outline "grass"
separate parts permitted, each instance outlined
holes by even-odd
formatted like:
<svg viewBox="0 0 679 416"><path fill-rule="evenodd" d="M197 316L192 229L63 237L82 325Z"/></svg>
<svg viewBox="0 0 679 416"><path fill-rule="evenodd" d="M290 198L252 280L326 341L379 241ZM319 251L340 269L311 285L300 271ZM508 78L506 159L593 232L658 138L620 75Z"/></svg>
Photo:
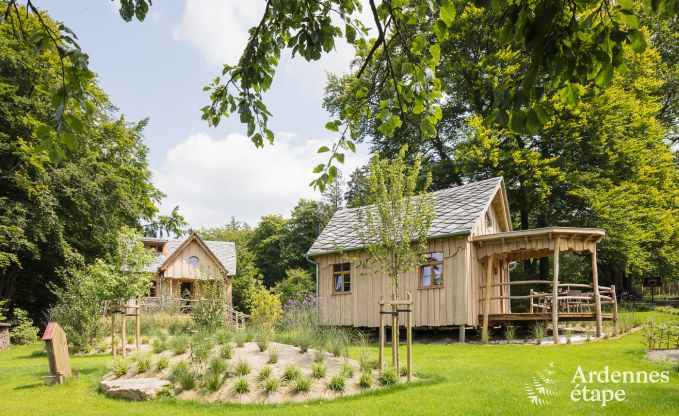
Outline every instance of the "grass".
<svg viewBox="0 0 679 416"><path fill-rule="evenodd" d="M670 374L670 382L665 384L646 384L608 385L626 390L625 402L611 402L604 408L593 402L574 402L570 400L571 380L578 365L586 371L600 371L607 365L612 370L639 371L657 371L665 368L643 359L645 351L640 333L633 333L617 338L570 345L548 346L526 345L414 344L413 360L419 374L437 378L433 381L410 386L399 384L386 390L329 401L279 405L210 404L195 402L183 402L175 398L167 398L146 402L130 402L108 399L97 392L99 382L111 360L110 355L71 356L72 367L81 373L80 377L68 379L64 385L45 386L41 378L49 373L48 358L42 353L45 345L14 346L0 352L0 395L3 415L19 416L40 414L45 416L71 414L76 411L81 415L123 414L127 416L174 416L188 414L192 416L223 416L260 415L265 416L322 414L326 416L367 415L452 414L553 415L598 414L605 410L606 415L664 415L679 414L679 404L676 393L679 388L679 373ZM551 405L539 407L528 404L524 389L538 371L548 367L550 363L554 363L557 396L550 399ZM677 316L662 315L656 312L637 312L643 322L651 315L657 322ZM351 358L358 358L359 350L353 347L350 352ZM373 343L369 348L375 354L378 348Z"/></svg>
<svg viewBox="0 0 679 416"><path fill-rule="evenodd" d="M328 384L328 388L336 392L344 392L346 388L346 376L342 373L341 372L333 376Z"/></svg>
<svg viewBox="0 0 679 416"><path fill-rule="evenodd" d="M327 367L322 363L313 363L311 369L312 377L318 379L325 377L325 376L327 372Z"/></svg>

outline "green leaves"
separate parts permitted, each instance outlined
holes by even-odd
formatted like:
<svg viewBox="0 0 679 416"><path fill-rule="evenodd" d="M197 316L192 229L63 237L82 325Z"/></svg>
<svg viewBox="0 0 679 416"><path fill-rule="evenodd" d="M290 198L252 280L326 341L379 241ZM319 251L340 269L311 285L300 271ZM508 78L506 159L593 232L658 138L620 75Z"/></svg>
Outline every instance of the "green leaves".
<svg viewBox="0 0 679 416"><path fill-rule="evenodd" d="M604 87L608 85L613 78L614 70L613 65L607 62L604 66L596 76L595 81L596 85L600 87Z"/></svg>
<svg viewBox="0 0 679 416"><path fill-rule="evenodd" d="M585 93L585 89L582 85L575 83L571 83L562 88L559 92L560 97L569 105L574 106L580 103L580 99L581 95Z"/></svg>
<svg viewBox="0 0 679 416"><path fill-rule="evenodd" d="M440 15L441 19L447 27L451 27L455 17L456 13L455 8L451 0L442 0L440 8Z"/></svg>
<svg viewBox="0 0 679 416"><path fill-rule="evenodd" d="M148 11L151 0L120 0L120 7L119 11L120 15L126 22L130 22L135 16L140 22L144 20Z"/></svg>
<svg viewBox="0 0 679 416"><path fill-rule="evenodd" d="M633 50L637 53L641 53L645 51L647 46L646 40L644 35L640 30L633 29L628 32L627 35L631 44Z"/></svg>

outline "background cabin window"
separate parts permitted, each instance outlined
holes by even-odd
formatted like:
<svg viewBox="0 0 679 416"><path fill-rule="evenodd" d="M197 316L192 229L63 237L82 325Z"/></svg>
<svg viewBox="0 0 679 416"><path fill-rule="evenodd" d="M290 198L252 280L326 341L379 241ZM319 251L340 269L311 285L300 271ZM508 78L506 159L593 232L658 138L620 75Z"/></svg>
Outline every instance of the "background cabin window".
<svg viewBox="0 0 679 416"><path fill-rule="evenodd" d="M420 267L420 288L437 287L443 284L443 252L433 252L425 254L425 262Z"/></svg>
<svg viewBox="0 0 679 416"><path fill-rule="evenodd" d="M343 263L339 264L333 264L333 271L334 293L341 293L350 292L351 290L350 263Z"/></svg>
<svg viewBox="0 0 679 416"><path fill-rule="evenodd" d="M196 266L199 264L199 260L198 257L194 256L190 256L192 257L189 257L188 262L190 265L195 267Z"/></svg>

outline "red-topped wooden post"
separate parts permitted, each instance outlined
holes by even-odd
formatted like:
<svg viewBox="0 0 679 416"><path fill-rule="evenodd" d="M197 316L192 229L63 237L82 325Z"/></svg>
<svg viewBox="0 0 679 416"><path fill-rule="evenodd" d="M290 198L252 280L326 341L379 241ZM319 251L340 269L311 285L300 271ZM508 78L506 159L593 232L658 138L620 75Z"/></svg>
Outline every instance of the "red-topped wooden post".
<svg viewBox="0 0 679 416"><path fill-rule="evenodd" d="M46 345L51 375L43 378L45 384L63 383L65 378L73 375L70 364L66 335L62 328L55 322L49 322L42 338Z"/></svg>

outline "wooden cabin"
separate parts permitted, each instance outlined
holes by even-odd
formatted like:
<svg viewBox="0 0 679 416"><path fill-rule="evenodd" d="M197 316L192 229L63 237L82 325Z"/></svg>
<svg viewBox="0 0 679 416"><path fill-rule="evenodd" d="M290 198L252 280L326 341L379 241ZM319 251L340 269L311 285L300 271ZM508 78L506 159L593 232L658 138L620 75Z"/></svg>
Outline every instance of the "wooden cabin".
<svg viewBox="0 0 679 416"><path fill-rule="evenodd" d="M236 250L234 242L210 241L204 241L195 232L184 239L174 239L142 238L143 244L154 253L155 257L153 262L146 267L146 271L153 273L149 296L151 300L174 299L194 299L199 297L197 280L208 278L218 274L226 277L226 297L228 304L232 305L232 279L236 272Z"/></svg>
<svg viewBox="0 0 679 416"><path fill-rule="evenodd" d="M403 275L400 282L401 294L411 292L414 304L412 320L415 327L475 327L509 320L552 320L553 311L564 314L571 304L580 303L568 317L581 320L603 318L601 312L601 300L614 302L614 296L601 295L597 281L589 295L583 286L578 299L566 299L567 291L573 288L558 281L558 257L560 252L591 251L596 276L596 244L605 235L602 229L563 227L513 231L504 181L499 177L434 192L435 216L428 235L428 247L422 253L428 260ZM356 231L358 208L338 210L307 253L317 266L317 297L328 324L358 327L378 327L380 318L378 301L383 294L387 300L391 293L390 281L384 276L379 276L360 266L367 257ZM555 255L555 280L536 282L513 282L510 278L510 265L513 261ZM524 298L511 295L511 286L531 283L539 287L529 300L531 313L512 314L512 299ZM593 303L596 291L598 310Z"/></svg>

